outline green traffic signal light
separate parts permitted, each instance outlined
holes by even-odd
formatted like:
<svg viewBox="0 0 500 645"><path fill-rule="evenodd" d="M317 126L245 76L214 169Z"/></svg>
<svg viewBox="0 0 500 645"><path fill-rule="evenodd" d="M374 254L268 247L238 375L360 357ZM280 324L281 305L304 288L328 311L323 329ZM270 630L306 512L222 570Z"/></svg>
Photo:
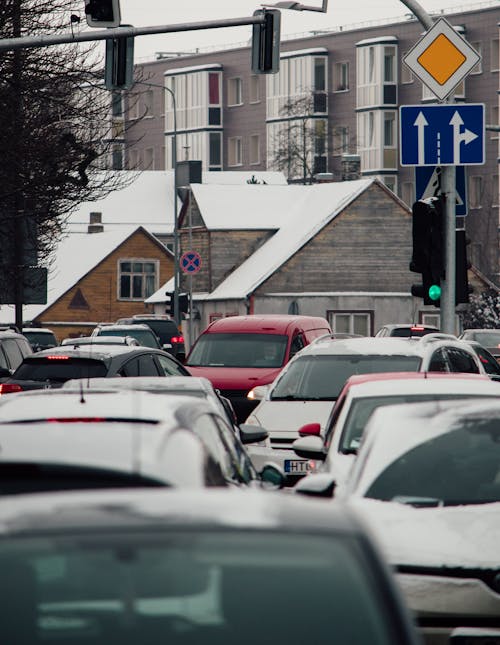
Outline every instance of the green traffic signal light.
<svg viewBox="0 0 500 645"><path fill-rule="evenodd" d="M436 301L440 299L441 295L441 287L438 285L433 284L429 289L428 293L429 297L431 300Z"/></svg>

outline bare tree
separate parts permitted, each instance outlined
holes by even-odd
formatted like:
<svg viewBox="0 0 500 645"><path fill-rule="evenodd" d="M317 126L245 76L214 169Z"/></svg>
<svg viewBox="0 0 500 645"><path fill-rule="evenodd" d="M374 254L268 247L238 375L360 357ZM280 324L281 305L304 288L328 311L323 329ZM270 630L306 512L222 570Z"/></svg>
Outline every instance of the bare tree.
<svg viewBox="0 0 500 645"><path fill-rule="evenodd" d="M1 266L0 302L8 302L12 283L16 283L16 323L23 296L22 277L24 268L34 265L47 267L50 262L51 252L62 233L67 216L79 202L99 199L125 184L113 173L102 172L113 146L110 93L102 85L102 59L96 54L96 47L71 44L0 52L0 146L2 153L0 160L0 259ZM0 4L0 38L66 32L78 24L79 13L83 14L83 2L79 0L3 0Z"/></svg>

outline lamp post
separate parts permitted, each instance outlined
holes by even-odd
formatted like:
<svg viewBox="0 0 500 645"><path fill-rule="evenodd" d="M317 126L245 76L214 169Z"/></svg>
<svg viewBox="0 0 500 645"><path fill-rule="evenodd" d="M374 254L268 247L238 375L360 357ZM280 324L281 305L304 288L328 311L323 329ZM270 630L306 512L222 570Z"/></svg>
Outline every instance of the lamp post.
<svg viewBox="0 0 500 645"><path fill-rule="evenodd" d="M172 162L174 174L173 207L173 228L174 250L174 319L177 325L180 325L179 298L179 242L178 227L177 204L177 121L176 100L174 91L167 86L154 83L138 81L137 84L158 88L168 92L171 96L173 109L173 139Z"/></svg>

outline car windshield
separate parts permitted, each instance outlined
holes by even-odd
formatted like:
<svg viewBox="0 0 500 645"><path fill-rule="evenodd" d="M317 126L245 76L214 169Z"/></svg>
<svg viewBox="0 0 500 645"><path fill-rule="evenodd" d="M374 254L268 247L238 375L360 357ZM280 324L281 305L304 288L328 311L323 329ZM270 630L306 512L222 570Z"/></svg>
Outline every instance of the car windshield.
<svg viewBox="0 0 500 645"><path fill-rule="evenodd" d="M100 535L86 529L80 533L52 536L50 532L39 538L5 539L0 540L0 560L3 580L8 584L10 600L0 604L0 621L4 643L32 644L84 643L88 645L156 643L161 644L254 645L259 642L301 645L311 640L311 629L318 641L329 641L333 632L336 642L352 645L395 645L400 642L377 583L378 577L370 574L369 561L355 538L309 535L224 533L182 532L107 531ZM303 620L292 620L289 609L297 603L297 584L308 590L300 604L304 611ZM137 522L140 515L130 517L130 522Z"/></svg>
<svg viewBox="0 0 500 645"><path fill-rule="evenodd" d="M357 452L365 426L374 410L381 406L390 405L401 403L413 403L425 401L463 399L463 394L432 394L428 393L424 394L412 394L408 393L403 395L384 396L374 397L364 397L353 400L348 413L342 432L339 444L339 451L347 454ZM496 396L491 395L484 398L498 398Z"/></svg>
<svg viewBox="0 0 500 645"><path fill-rule="evenodd" d="M336 400L346 380L352 375L379 372L418 371L421 360L418 356L394 355L387 356L381 355L310 355L298 357L289 367L278 380L271 394L271 400Z"/></svg>
<svg viewBox="0 0 500 645"><path fill-rule="evenodd" d="M126 330L120 329L109 329L103 328L99 330L99 336L130 336L134 338L143 346L154 348L158 348L159 344L155 336L151 330L147 329L137 329L131 328Z"/></svg>
<svg viewBox="0 0 500 645"><path fill-rule="evenodd" d="M283 366L288 339L285 335L269 334L237 333L208 333L202 335L195 344L187 362L187 366L249 367L262 368L277 368Z"/></svg>
<svg viewBox="0 0 500 645"><path fill-rule="evenodd" d="M107 370L106 366L102 361L91 359L72 357L59 355L53 358L34 359L26 358L13 375L13 379L18 380L48 381L63 382L72 378L87 378L102 377L106 376Z"/></svg>
<svg viewBox="0 0 500 645"><path fill-rule="evenodd" d="M366 497L389 501L399 501L418 504L420 500L428 500L427 505L448 505L473 504L500 501L500 427L498 419L478 419L471 418L455 423L452 430L421 443L400 455L381 472L370 485L365 493Z"/></svg>
<svg viewBox="0 0 500 645"><path fill-rule="evenodd" d="M47 345L56 346L57 342L54 335L50 333L44 332L31 332L24 331L23 333L28 339L31 344L40 345Z"/></svg>
<svg viewBox="0 0 500 645"><path fill-rule="evenodd" d="M500 332L498 331L492 330L490 331L473 332L470 338L480 343L485 347L496 347L500 346Z"/></svg>

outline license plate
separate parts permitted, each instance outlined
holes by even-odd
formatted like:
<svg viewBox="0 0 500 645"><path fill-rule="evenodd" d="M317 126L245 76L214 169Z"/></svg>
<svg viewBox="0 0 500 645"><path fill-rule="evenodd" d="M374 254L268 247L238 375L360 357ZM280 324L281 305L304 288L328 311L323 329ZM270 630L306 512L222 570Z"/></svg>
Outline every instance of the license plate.
<svg viewBox="0 0 500 645"><path fill-rule="evenodd" d="M307 474L309 471L309 462L305 460L285 460L284 465L285 472L288 474Z"/></svg>

